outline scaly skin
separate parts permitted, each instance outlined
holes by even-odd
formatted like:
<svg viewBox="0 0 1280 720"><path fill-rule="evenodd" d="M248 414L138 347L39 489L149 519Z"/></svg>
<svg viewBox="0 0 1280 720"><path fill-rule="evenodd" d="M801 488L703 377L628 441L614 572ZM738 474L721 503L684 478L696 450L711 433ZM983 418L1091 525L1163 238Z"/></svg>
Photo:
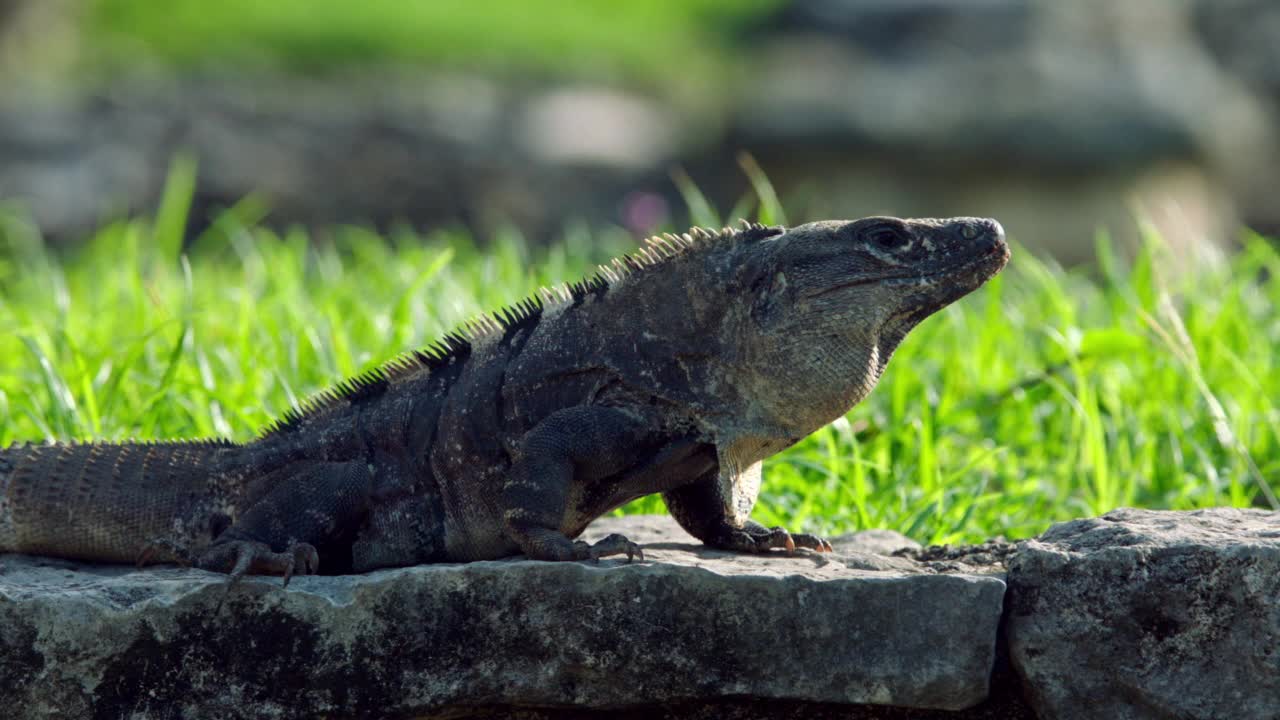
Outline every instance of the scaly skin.
<svg viewBox="0 0 1280 720"><path fill-rule="evenodd" d="M233 574L343 572L430 562L479 560L521 553L544 560L579 560L619 553L642 557L641 548L617 535L591 546L573 540L593 519L634 498L661 491L672 514L691 534L714 547L751 552L782 548L831 549L824 539L762 526L748 519L759 490L761 461L846 413L872 389L901 338L922 319L980 286L1006 264L1009 252L998 223L982 219L919 220L871 219L809 223L789 230L756 225L651 239L643 250L603 268L597 276L478 320L429 349L410 354L324 393L242 446L226 442L17 446L0 452L0 552L26 552L94 561L178 561Z"/></svg>

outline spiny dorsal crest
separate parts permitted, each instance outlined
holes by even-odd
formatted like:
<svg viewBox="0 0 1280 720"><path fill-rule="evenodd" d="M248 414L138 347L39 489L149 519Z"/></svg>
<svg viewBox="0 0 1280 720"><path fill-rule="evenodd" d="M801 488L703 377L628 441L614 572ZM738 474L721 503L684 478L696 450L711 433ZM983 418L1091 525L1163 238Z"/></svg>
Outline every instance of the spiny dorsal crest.
<svg viewBox="0 0 1280 720"><path fill-rule="evenodd" d="M717 247L722 241L763 239L783 232L784 228L740 220L741 230L727 226L714 230L695 226L683 234L666 233L647 238L635 252L613 259L610 263L599 266L597 277L602 277L610 284L619 282L625 278L661 265L666 261L688 254L693 251Z"/></svg>
<svg viewBox="0 0 1280 720"><path fill-rule="evenodd" d="M533 295L507 307L477 316L426 348L407 352L359 375L345 380L303 401L265 429L262 437L295 431L309 420L336 408L380 395L393 383L423 371L430 372L461 364L470 356L473 343L492 335L504 335L512 330L531 327L538 322L544 309L549 306L577 304L586 297L602 295L623 279L648 273L675 259L700 250L712 250L723 243L759 240L786 232L784 228L740 220L740 230L727 226L717 230L695 227L682 234L667 233L646 239L639 249L599 267L597 273L583 280L540 289Z"/></svg>
<svg viewBox="0 0 1280 720"><path fill-rule="evenodd" d="M189 439L141 440L130 438L125 440L56 441L14 441L9 446L0 448L0 451L29 450L38 450L44 448L54 448L86 446L99 446L110 447L123 445L147 448L220 449L238 447L236 442L223 438L203 438Z"/></svg>

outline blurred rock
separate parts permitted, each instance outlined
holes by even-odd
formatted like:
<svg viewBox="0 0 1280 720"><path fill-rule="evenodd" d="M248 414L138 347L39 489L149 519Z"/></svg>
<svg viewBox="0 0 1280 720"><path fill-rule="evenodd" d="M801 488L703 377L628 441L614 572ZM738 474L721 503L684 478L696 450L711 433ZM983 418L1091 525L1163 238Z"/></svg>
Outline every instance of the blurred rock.
<svg viewBox="0 0 1280 720"><path fill-rule="evenodd" d="M1280 185L1280 113L1280 4L1271 0L1201 0L1195 4L1195 21L1199 36L1222 70L1254 94L1267 109L1269 139L1253 148L1245 148L1231 160L1238 167L1231 190L1244 208L1245 217L1252 226L1271 235L1280 235L1280 204L1276 203L1274 188Z"/></svg>
<svg viewBox="0 0 1280 720"><path fill-rule="evenodd" d="M1195 27L1206 48L1223 69L1270 104L1280 104L1280 36L1280 5L1270 0L1202 0L1193 4Z"/></svg>
<svg viewBox="0 0 1280 720"><path fill-rule="evenodd" d="M1048 3L1002 0L958 3L941 0L795 0L783 22L753 54L760 70L743 105L753 105L756 92L770 101L739 115L744 137L815 139L890 148L953 161L1084 171L1191 158L1241 146L1240 132L1255 138L1267 129L1254 99L1225 77L1194 34L1186 4L1155 0L1136 0L1122 4Z"/></svg>
<svg viewBox="0 0 1280 720"><path fill-rule="evenodd" d="M476 76L430 75L412 77L395 75L324 80L284 77L245 80L189 78L171 85L125 84L101 94L44 98L40 103L0 103L0 199L21 201L54 241L72 241L96 228L104 218L155 207L172 157L183 151L196 156L200 168L191 232L197 232L220 210L253 193L267 200L273 224L371 223L383 228L399 220L424 228L464 222L485 234L510 223L539 238L555 234L574 216L618 222L622 197L645 183L637 167L666 167L681 144L681 128L672 124L653 101L615 91L541 92L505 87Z"/></svg>
<svg viewBox="0 0 1280 720"><path fill-rule="evenodd" d="M0 95L13 96L17 93L38 92L41 87L59 83L79 57L79 38L78 21L84 10L83 3L73 0L0 0Z"/></svg>
<svg viewBox="0 0 1280 720"><path fill-rule="evenodd" d="M1008 574L1010 606L1005 626L1010 656L1039 717L1060 719L1221 718L1272 720L1280 709L1280 513L1223 508L1182 513L1124 509L1096 518L1062 523L1020 547L1011 562Z"/></svg>
<svg viewBox="0 0 1280 720"><path fill-rule="evenodd" d="M173 153L190 149L201 161L193 233L217 210L256 192L269 201L273 225L367 222L383 228L399 220L422 228L462 223L484 234L511 223L535 239L554 237L573 218L648 233L683 205L668 173L683 166L715 205L730 209L749 189L736 160L742 150L753 153L777 188L793 220L886 213L911 216L988 215L1000 218L1014 239L1071 263L1092 257L1095 232L1104 228L1123 245L1135 245L1146 227L1155 227L1185 264L1201 263L1243 223L1280 234L1280 206L1271 198L1280 176L1280 7L1271 0L1135 0L1123 3L1045 3L1028 0L790 0L772 21L737 42L733 73L692 101L678 93L583 84L580 80L490 78L431 69L334 72L322 79L277 75L124 79L103 90L37 98L12 83L0 97L0 199L24 201L48 236L72 241L116 214L153 208ZM26 77L19 58L35 38L65 38L75 23L40 19L75 14L66 1L0 0L0 7L34 31L0 33L0 80Z"/></svg>
<svg viewBox="0 0 1280 720"><path fill-rule="evenodd" d="M1205 50L1192 21L1192 5L1155 0L1121 3L1039 3L1011 0L958 3L935 0L794 0L777 26L771 28L754 44L755 75L734 116L733 144L751 148L782 187L806 186L822 209L813 215L859 215L881 212L903 215L981 214L999 217L1013 237L1071 262L1091 257L1093 233L1102 226L1131 244L1138 234L1135 211L1162 231L1179 255L1193 258L1206 241L1223 240L1249 211L1232 197L1232 188L1257 179L1250 167L1257 157L1274 155L1279 120Z"/></svg>
<svg viewBox="0 0 1280 720"><path fill-rule="evenodd" d="M584 163L644 170L665 159L670 160L675 154L679 129L674 119L650 102L618 92L597 90L561 90L545 94L529 103L516 133L526 153L549 163L562 164Z"/></svg>

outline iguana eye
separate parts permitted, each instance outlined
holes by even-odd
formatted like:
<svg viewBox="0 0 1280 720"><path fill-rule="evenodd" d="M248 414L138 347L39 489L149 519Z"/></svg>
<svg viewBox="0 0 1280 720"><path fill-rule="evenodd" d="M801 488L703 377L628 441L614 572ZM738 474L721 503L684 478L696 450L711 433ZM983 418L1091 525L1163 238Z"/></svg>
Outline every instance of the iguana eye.
<svg viewBox="0 0 1280 720"><path fill-rule="evenodd" d="M891 250L899 248L906 244L908 240L905 233L896 228L885 226L881 226L870 229L866 232L864 236L867 241L883 249Z"/></svg>

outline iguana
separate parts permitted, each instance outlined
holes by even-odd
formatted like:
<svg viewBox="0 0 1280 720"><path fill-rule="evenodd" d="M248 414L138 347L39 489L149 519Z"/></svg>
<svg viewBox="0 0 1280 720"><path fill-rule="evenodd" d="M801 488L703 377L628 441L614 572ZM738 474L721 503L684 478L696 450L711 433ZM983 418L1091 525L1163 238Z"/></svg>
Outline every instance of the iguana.
<svg viewBox="0 0 1280 720"><path fill-rule="evenodd" d="M573 539L594 519L635 498L661 492L671 514L691 535L716 548L752 552L779 548L832 549L821 537L765 527L748 518L760 489L762 461L842 415L871 391L903 336L922 319L977 288L1004 267L1010 254L1000 224L990 219L905 220L876 216L853 221L822 221L790 228L755 225L657 236L588 279L552 290L476 320L431 346L346 381L294 409L246 445L225 441L16 445L0 451L0 550L103 562L179 561L232 575L338 573L443 561L471 561L519 554L542 560L582 560L617 554L643 557L641 548L618 534L590 545Z"/></svg>

